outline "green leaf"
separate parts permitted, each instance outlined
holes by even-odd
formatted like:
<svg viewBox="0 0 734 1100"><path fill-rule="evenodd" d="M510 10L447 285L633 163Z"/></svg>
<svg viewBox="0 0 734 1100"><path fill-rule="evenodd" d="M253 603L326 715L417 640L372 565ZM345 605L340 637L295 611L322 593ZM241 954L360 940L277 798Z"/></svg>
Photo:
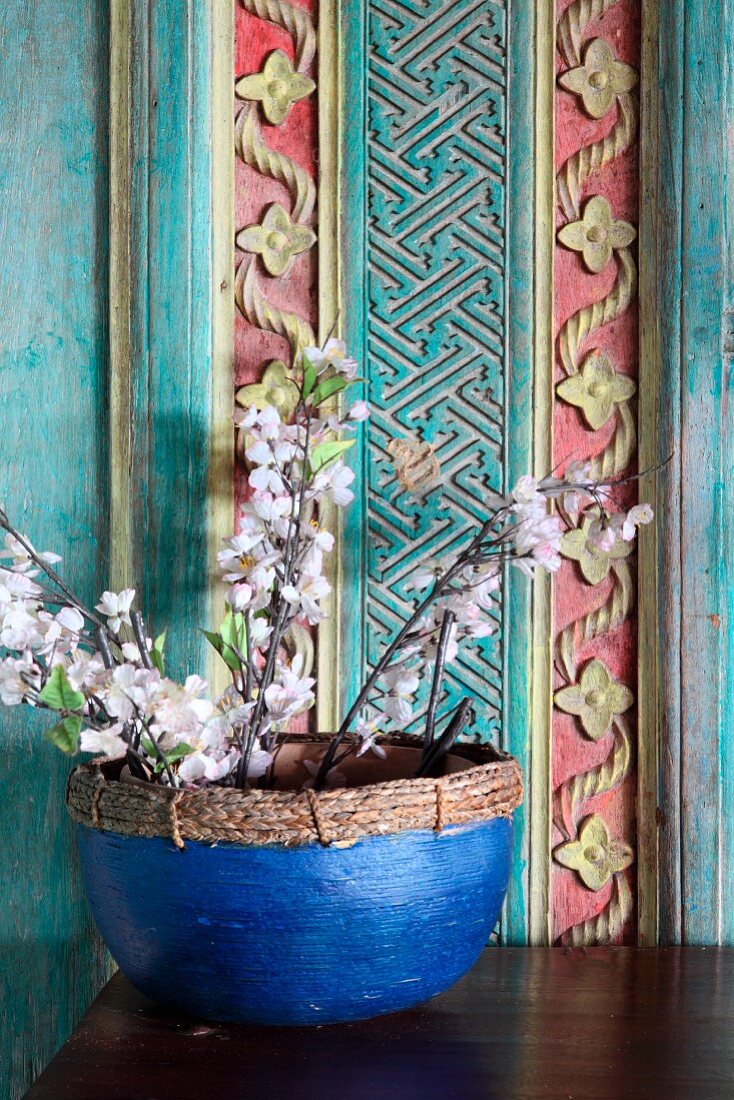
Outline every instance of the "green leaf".
<svg viewBox="0 0 734 1100"><path fill-rule="evenodd" d="M54 709L72 711L80 710L84 706L85 698L81 692L75 691L69 683L65 669L59 665L55 665L45 685L39 695L40 700L48 707Z"/></svg>
<svg viewBox="0 0 734 1100"><path fill-rule="evenodd" d="M82 724L81 716L71 715L62 720L51 729L44 733L44 737L67 755L72 755L76 753Z"/></svg>
<svg viewBox="0 0 734 1100"><path fill-rule="evenodd" d="M156 638L150 653L151 660L154 666L163 677L165 673L164 649L167 631L165 631Z"/></svg>
<svg viewBox="0 0 734 1100"><path fill-rule="evenodd" d="M188 744L183 742L175 746L169 751L164 752L160 747L156 748L152 741L147 738L141 738L141 743L148 756L157 760L153 770L158 774L162 773L167 763L169 766L194 751L193 747ZM159 755L163 759L157 759Z"/></svg>
<svg viewBox="0 0 734 1100"><path fill-rule="evenodd" d="M355 444L355 439L322 443L315 447L311 453L310 460L311 472L314 474L318 472L341 455Z"/></svg>
<svg viewBox="0 0 734 1100"><path fill-rule="evenodd" d="M202 632L207 639L221 657L229 669L238 672L241 668L241 662L230 645L226 644L221 635L204 630Z"/></svg>
<svg viewBox="0 0 734 1100"><path fill-rule="evenodd" d="M315 405L319 405L333 396L341 392L351 384L350 380L337 375L323 381L313 392L311 396L311 402Z"/></svg>
<svg viewBox="0 0 734 1100"><path fill-rule="evenodd" d="M308 399L313 390L316 383L317 376L315 368L304 356L303 383L302 393L304 400Z"/></svg>

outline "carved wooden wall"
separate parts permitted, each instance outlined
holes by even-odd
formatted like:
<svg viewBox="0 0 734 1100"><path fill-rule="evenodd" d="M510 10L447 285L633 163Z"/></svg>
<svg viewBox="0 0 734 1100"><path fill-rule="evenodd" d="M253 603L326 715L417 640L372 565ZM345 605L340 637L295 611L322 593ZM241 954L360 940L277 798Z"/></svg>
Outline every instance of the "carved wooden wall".
<svg viewBox="0 0 734 1100"><path fill-rule="evenodd" d="M598 475L616 479L636 471L638 342L637 331L637 232L639 195L638 94L640 58L640 6L638 0L563 0L557 7L556 177L557 237L555 268L556 374L554 424L554 462L590 458ZM636 935L634 870L636 817L636 575L634 557L627 543L606 554L587 540L584 529L565 535L562 553L566 560L555 581L554 592L553 844L552 939L575 945L633 941ZM616 491L620 502L635 502L637 489L633 483Z"/></svg>

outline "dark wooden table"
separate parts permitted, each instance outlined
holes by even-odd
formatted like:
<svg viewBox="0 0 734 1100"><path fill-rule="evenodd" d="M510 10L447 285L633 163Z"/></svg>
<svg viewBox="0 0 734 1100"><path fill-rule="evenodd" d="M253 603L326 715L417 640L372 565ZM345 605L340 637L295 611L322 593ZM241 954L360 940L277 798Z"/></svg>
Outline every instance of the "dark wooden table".
<svg viewBox="0 0 734 1100"><path fill-rule="evenodd" d="M421 1008L360 1024L311 1028L252 1028L207 1024L170 1014L136 993L120 974L111 980L73 1035L26 1096L32 1100L331 1100L512 1100L546 1098L562 1100L732 1100L734 1096L734 949L594 949L590 950L488 949L474 971L449 992Z"/></svg>

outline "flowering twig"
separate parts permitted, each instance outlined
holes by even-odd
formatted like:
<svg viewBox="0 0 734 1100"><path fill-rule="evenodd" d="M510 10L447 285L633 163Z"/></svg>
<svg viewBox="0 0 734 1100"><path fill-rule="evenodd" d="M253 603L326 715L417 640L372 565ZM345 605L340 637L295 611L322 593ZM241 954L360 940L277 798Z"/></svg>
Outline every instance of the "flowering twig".
<svg viewBox="0 0 734 1100"><path fill-rule="evenodd" d="M433 745L436 715L446 659L446 654L452 630L456 617L454 612L447 610L443 616L437 649L432 686L426 717L422 757L425 758Z"/></svg>

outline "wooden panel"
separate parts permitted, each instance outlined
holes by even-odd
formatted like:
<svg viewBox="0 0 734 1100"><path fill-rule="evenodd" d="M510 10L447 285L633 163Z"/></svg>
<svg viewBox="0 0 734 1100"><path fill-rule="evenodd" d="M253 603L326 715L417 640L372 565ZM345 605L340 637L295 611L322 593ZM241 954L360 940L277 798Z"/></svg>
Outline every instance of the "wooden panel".
<svg viewBox="0 0 734 1100"><path fill-rule="evenodd" d="M564 245L561 232L555 258L556 389L554 457L556 463L590 458L599 477L616 478L635 470L637 439L635 395L638 365L636 228L638 217L638 88L640 61L640 8L638 0L563 0L557 5L558 87L556 106L556 138L558 230L581 221L589 244L606 239L609 251L598 264L588 252ZM636 681L635 573L630 555L612 557L566 539L562 552L566 560L555 582L555 687L581 682L599 668L610 685L606 694L589 690L587 719L567 715L557 694L553 728L554 844L580 840L589 861L576 872L554 864L552 888L553 938L565 943L584 944L630 941L636 935L633 873L627 870L636 844L636 725L633 711L620 705L606 714L604 700ZM635 484L617 491L618 501L629 505L637 498ZM573 392L568 379L581 380Z"/></svg>
<svg viewBox="0 0 734 1100"><path fill-rule="evenodd" d="M117 170L114 186L128 196L128 220L115 211L112 270L124 273L123 286L113 285L113 303L120 293L123 313L113 328L113 487L112 516L115 583L137 585L152 626L167 628L171 673L179 675L204 666L205 642L194 626L209 623L215 587L210 563L217 537L231 528L231 216L231 117L219 86L231 86L231 7L225 0L209 5L118 0L114 12L120 23L114 95L127 97L126 109L117 102L113 140ZM213 42L218 46L216 67L212 65Z"/></svg>
<svg viewBox="0 0 734 1100"><path fill-rule="evenodd" d="M731 59L734 22L730 3L705 5L695 0L664 5L659 14L658 58L660 113L653 135L661 154L651 188L660 208L656 255L658 271L665 271L649 309L655 311L660 331L660 454L673 456L662 482L664 513L658 568L661 579L662 636L661 795L661 936L664 942L734 943L734 902L731 885L734 854L734 770L731 705L732 631L732 451L729 400L732 385L731 308L732 281L731 244L727 239L731 214Z"/></svg>
<svg viewBox="0 0 734 1100"><path fill-rule="evenodd" d="M61 552L65 575L90 600L107 580L108 448L106 358L107 324L107 9L93 0L39 0L32 4L5 4L0 15L1 67L5 93L0 104L0 174L3 196L0 224L4 258L0 275L0 496L17 523L38 544ZM105 978L106 966L81 889L63 796L70 763L40 737L42 726L27 713L4 712L0 720L0 798L3 841L0 850L0 1096L19 1098L74 1026Z"/></svg>
<svg viewBox="0 0 734 1100"><path fill-rule="evenodd" d="M359 462L359 507L347 518L343 636L349 655L344 661L343 694L352 695L366 663L371 663L410 605L405 586L416 560L449 554L465 530L532 460L533 284L525 257L534 243L533 88L525 79L529 43L536 41L533 14L526 4L434 2L427 5L348 4L343 24L345 157L342 178L346 321L350 345L367 370L373 409ZM502 742L529 766L531 733L527 721L531 680L529 586L516 580L506 586L495 638L464 654L449 676L445 708L462 693L476 697L479 715L475 735ZM388 447L396 439L429 445L441 468L441 485L413 495L401 489ZM516 942L528 936L529 833L524 809L518 819L515 882L510 892L504 933ZM512 656L505 644L512 622Z"/></svg>

